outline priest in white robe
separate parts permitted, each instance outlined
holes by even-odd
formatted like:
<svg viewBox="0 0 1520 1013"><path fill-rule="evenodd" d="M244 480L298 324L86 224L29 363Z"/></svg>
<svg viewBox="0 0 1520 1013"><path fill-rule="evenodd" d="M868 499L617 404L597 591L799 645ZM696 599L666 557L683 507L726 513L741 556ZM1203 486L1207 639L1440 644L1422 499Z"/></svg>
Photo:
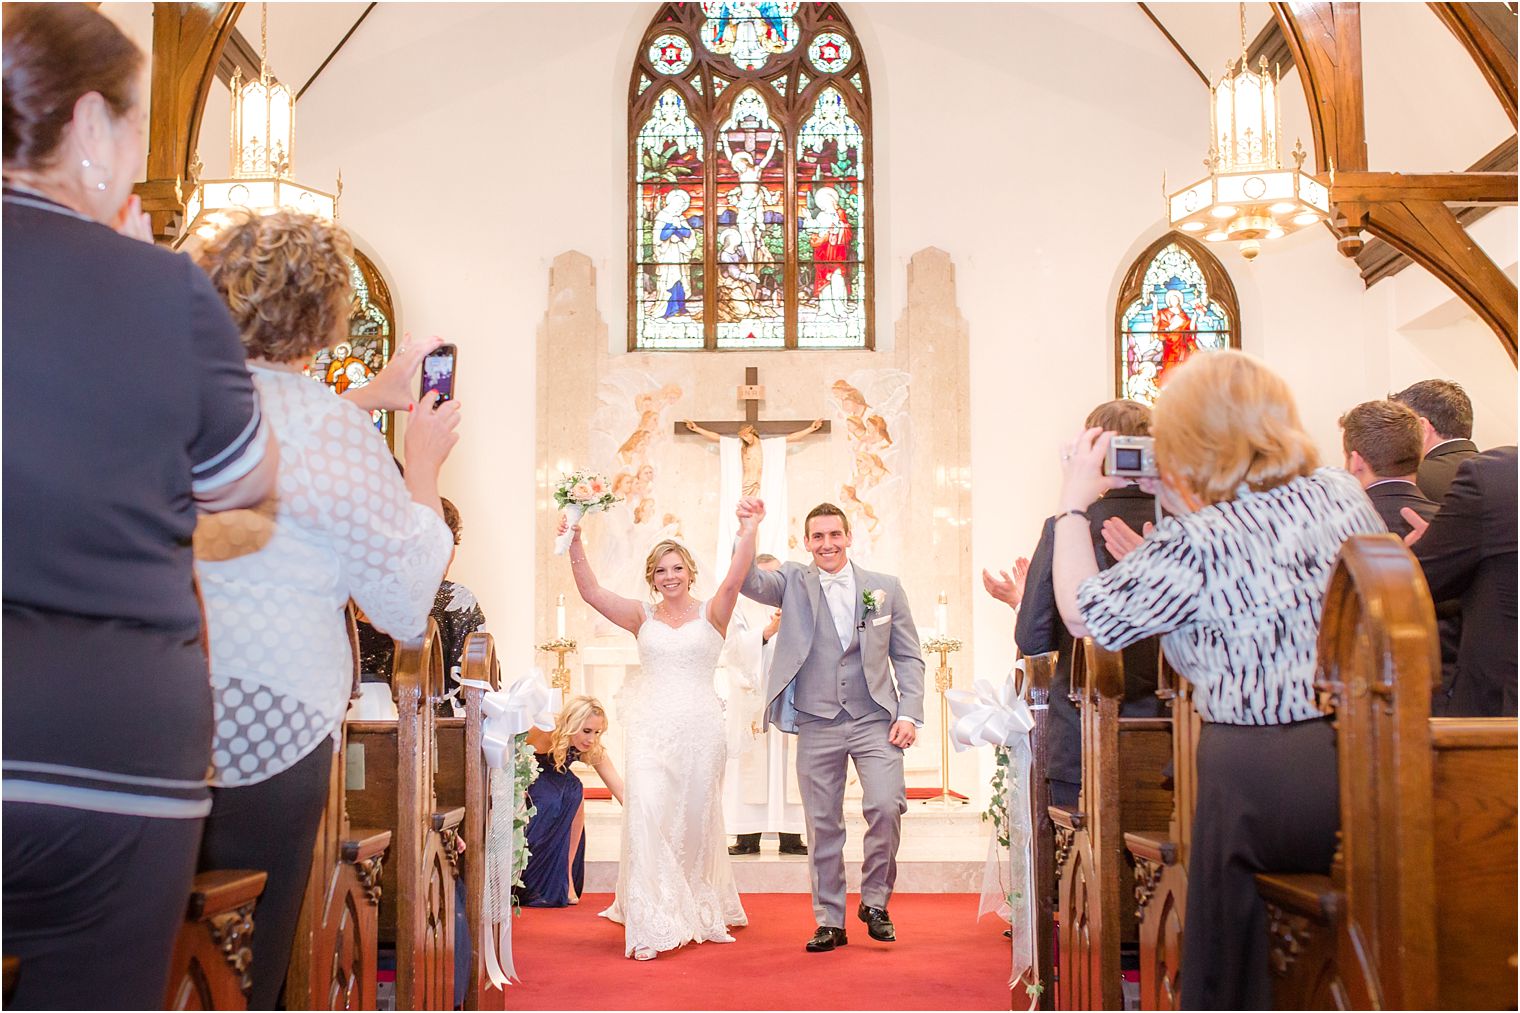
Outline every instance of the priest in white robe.
<svg viewBox="0 0 1520 1013"><path fill-rule="evenodd" d="M764 690L774 648L773 638L779 626L780 612L742 598L730 630L720 670L726 673L730 756L725 774L723 806L726 826L738 839L729 850L731 855L758 854L762 834L777 833L781 854L808 854L802 839L804 819L797 779L794 742L775 727L763 731ZM780 559L764 553L756 558L756 566L771 570L780 569Z"/></svg>

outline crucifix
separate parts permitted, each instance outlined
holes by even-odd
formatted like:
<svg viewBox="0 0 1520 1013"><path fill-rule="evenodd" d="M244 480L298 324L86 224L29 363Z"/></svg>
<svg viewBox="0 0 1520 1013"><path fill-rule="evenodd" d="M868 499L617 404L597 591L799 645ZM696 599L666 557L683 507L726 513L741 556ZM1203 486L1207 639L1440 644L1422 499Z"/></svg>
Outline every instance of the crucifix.
<svg viewBox="0 0 1520 1013"><path fill-rule="evenodd" d="M693 434L717 443L724 436L737 436L741 442L742 480L743 496L759 495L763 459L761 436L784 436L789 443L797 442L816 433L829 434L832 425L826 420L801 421L759 420L759 404L764 398L764 387L758 383L758 367L746 367L745 384L737 389L738 399L746 403L744 420L697 422L688 419L675 423L676 435Z"/></svg>

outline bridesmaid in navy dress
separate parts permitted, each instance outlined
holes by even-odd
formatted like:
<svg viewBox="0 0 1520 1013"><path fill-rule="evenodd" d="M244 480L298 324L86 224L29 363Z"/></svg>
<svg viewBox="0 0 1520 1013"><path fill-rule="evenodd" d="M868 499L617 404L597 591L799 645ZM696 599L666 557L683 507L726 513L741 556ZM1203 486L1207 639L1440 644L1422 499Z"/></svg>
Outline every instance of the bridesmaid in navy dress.
<svg viewBox="0 0 1520 1013"><path fill-rule="evenodd" d="M623 781L600 743L608 723L604 707L592 697L580 696L570 699L550 733L533 728L527 738L535 750L540 773L527 792L535 811L525 830L529 857L518 899L526 907L561 907L578 903L583 881L585 844L582 782L571 768L577 760L594 768L619 804L623 801Z"/></svg>

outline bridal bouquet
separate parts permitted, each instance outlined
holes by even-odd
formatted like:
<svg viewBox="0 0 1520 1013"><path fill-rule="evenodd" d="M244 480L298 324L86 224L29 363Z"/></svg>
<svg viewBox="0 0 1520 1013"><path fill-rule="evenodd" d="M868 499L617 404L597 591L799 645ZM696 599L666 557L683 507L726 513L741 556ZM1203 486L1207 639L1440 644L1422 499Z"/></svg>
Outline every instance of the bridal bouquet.
<svg viewBox="0 0 1520 1013"><path fill-rule="evenodd" d="M620 500L612 493L610 483L603 476L587 472L576 471L561 478L555 489L555 500L566 516L568 523L565 532L558 537L555 546L555 554L562 554L567 550L573 538L573 528L585 514L598 510L606 510Z"/></svg>

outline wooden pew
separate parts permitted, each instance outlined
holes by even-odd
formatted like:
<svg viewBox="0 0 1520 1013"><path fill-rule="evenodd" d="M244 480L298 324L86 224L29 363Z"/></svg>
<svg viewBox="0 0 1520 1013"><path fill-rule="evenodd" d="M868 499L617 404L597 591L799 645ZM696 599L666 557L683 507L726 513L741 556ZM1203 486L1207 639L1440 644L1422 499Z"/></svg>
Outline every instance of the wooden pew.
<svg viewBox="0 0 1520 1013"><path fill-rule="evenodd" d="M1173 790L1172 810L1165 833L1128 832L1123 836L1133 869L1140 966L1140 1008L1144 1010L1175 1010L1179 1008L1183 924L1186 910L1187 868L1196 797L1196 749L1202 723L1192 705L1190 684L1178 677L1163 658L1157 694L1171 706Z"/></svg>
<svg viewBox="0 0 1520 1013"><path fill-rule="evenodd" d="M1122 1009L1120 945L1137 939L1133 877L1124 848L1123 833L1165 831L1171 811L1171 794L1160 781L1171 745L1171 722L1165 718L1120 718L1125 686L1121 655L1103 650L1087 638L1077 647L1072 666L1072 694L1081 712L1083 769L1081 793L1076 811L1053 806L1048 810L1055 827L1057 870L1059 879L1058 1008L1063 1010Z"/></svg>
<svg viewBox="0 0 1520 1013"><path fill-rule="evenodd" d="M1329 876L1265 875L1257 878L1268 907L1278 1008L1407 1009L1514 1008L1516 989L1517 728L1515 719L1431 718L1429 689L1441 670L1433 607L1419 565L1396 537L1384 534L1353 537L1344 545L1329 585L1319 646L1319 687L1335 711L1341 800L1341 842Z"/></svg>
<svg viewBox="0 0 1520 1013"><path fill-rule="evenodd" d="M283 1000L286 1009L329 1010L349 1009L372 1010L377 1007L378 909L381 893L381 870L392 836L389 830L361 829L351 826L346 803L348 728L346 723L340 729L332 760L327 799L318 828L311 867L294 938ZM351 697L358 697L360 673L355 612L351 602L347 616L353 671Z"/></svg>
<svg viewBox="0 0 1520 1013"><path fill-rule="evenodd" d="M396 721L348 721L349 758L347 804L351 817L359 823L392 831L390 854L381 871L382 895L379 916L380 939L394 942L396 953L396 1008L406 1010L452 1010L455 885L458 859L457 841L464 808L441 809L435 801L434 786L437 764L434 701L443 695L441 642L431 618L424 636L410 641L397 641L391 685L399 716Z"/></svg>
<svg viewBox="0 0 1520 1013"><path fill-rule="evenodd" d="M263 871L217 870L196 875L187 907L186 921L176 938L164 1008L172 1010L246 1010L252 982L251 943L254 926L253 910L267 877Z"/></svg>
<svg viewBox="0 0 1520 1013"><path fill-rule="evenodd" d="M492 985L485 969L484 949L496 940L481 938L486 873L485 854L490 805L489 782L481 746L483 722L482 699L486 690L464 686L459 693L465 708L465 716L437 718L438 774L436 785L439 806L446 808L463 807L465 815L460 832L466 846L461 858L466 892L467 920L471 933L471 972L462 1004L466 1010L505 1010L505 991ZM464 680L486 683L494 690L500 689L500 675L492 635L481 630L466 637L461 663L461 676Z"/></svg>
<svg viewBox="0 0 1520 1013"><path fill-rule="evenodd" d="M1037 930L1035 966L1044 990L1039 999L1038 1008L1046 1011L1056 1009L1054 944L1056 931L1055 915L1058 909L1055 827L1050 814L1050 790L1045 773L1049 763L1048 703L1057 657L1056 652L1024 657L1026 695L1034 720L1031 742L1033 763L1030 789L1033 865ZM1028 1004L1021 988L1015 987L1012 1008L1022 1008Z"/></svg>

